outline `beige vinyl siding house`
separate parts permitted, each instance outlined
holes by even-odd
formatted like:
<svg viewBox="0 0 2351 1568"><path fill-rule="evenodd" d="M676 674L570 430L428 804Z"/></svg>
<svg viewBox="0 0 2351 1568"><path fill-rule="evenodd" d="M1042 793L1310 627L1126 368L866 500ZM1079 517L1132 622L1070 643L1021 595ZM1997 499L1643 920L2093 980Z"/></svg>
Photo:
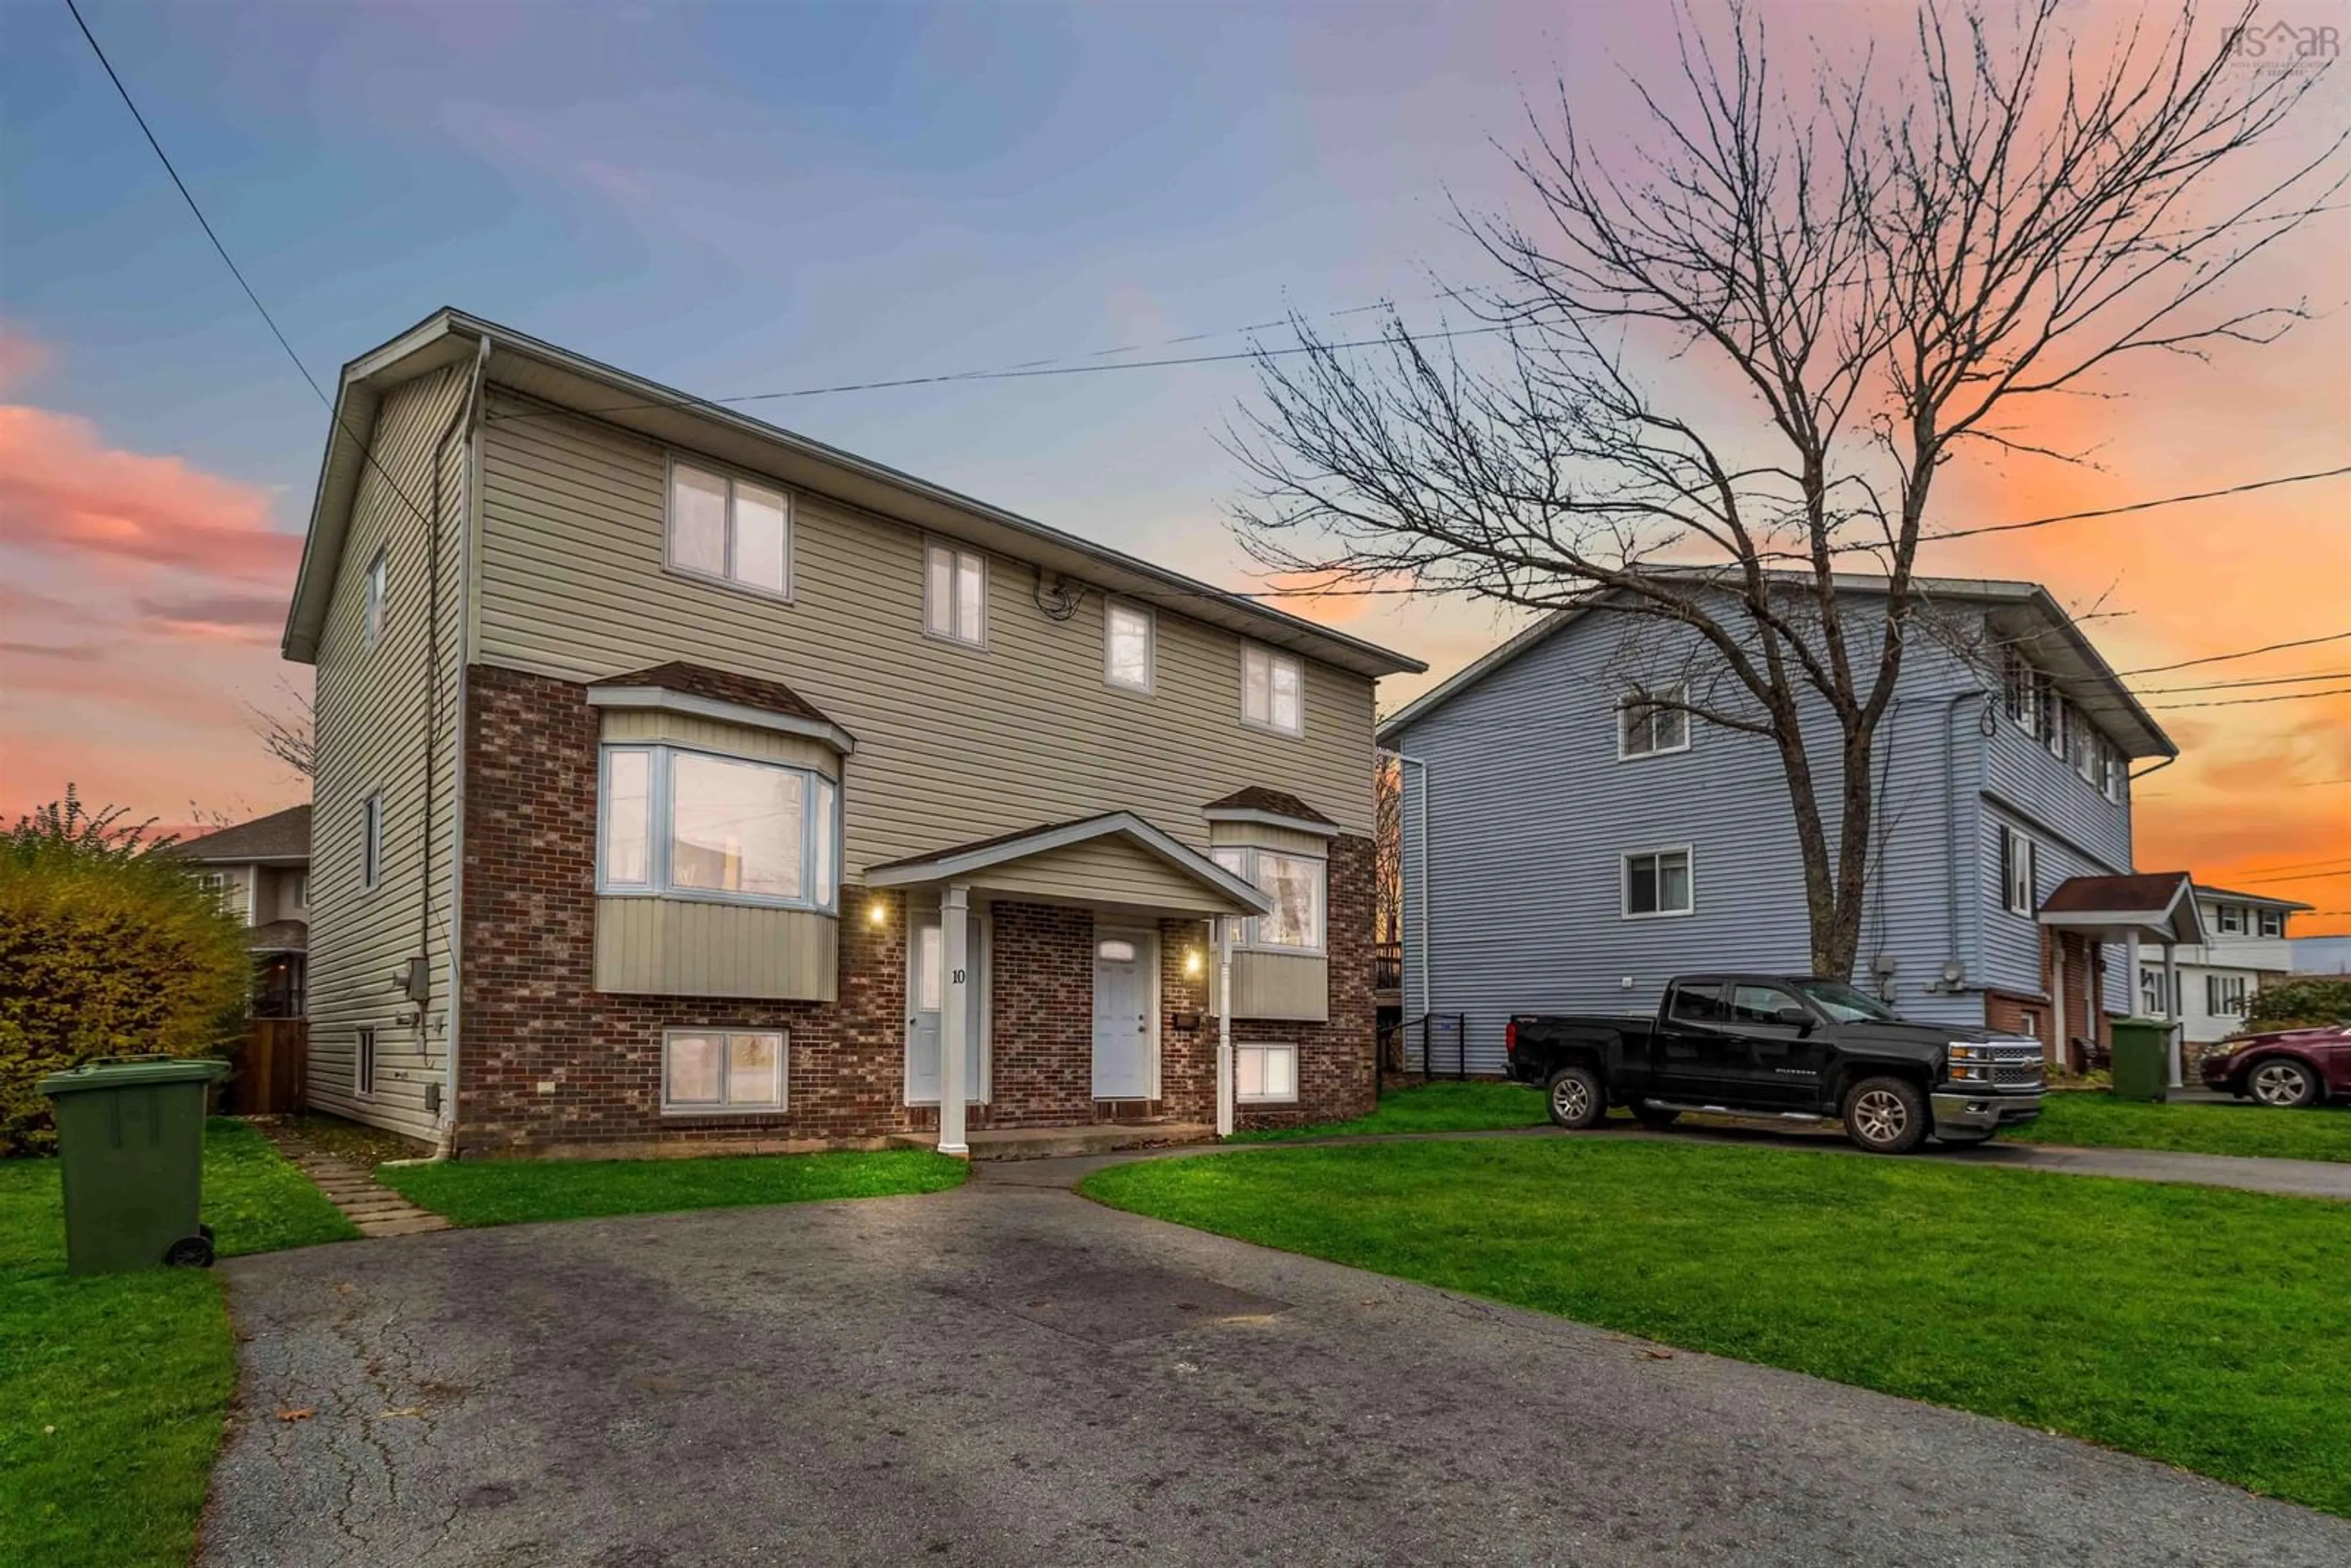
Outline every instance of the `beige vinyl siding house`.
<svg viewBox="0 0 2351 1568"><path fill-rule="evenodd" d="M963 1148L962 1082L974 1125L995 1130L1120 1118L1228 1124L1235 1050L1279 1092L1248 1094L1250 1121L1354 1113L1374 1080L1369 946L1375 681L1414 661L461 314L445 311L347 367L286 640L287 656L316 664L319 738L311 1101L466 1153L647 1149L714 1141L790 1148L919 1134ZM732 1099L729 1040L740 1034L758 1099ZM368 886L370 800L381 802L381 853Z"/></svg>
<svg viewBox="0 0 2351 1568"><path fill-rule="evenodd" d="M455 709L463 621L458 614L468 462L465 445L453 438L440 455L442 606L438 657L428 658L434 445L462 416L471 383L470 366L453 366L402 385L383 399L368 432L373 463L361 465L316 658L308 1101L318 1107L426 1140L437 1135L449 1024L449 930L456 785ZM374 886L364 885L366 812L371 797L381 802L382 854ZM381 555L384 596L373 644L370 641L368 577ZM431 991L420 1004L402 988L406 969L421 955ZM360 1084L357 1046L361 1030L374 1032L373 1083ZM432 800L429 866L425 831L428 777Z"/></svg>

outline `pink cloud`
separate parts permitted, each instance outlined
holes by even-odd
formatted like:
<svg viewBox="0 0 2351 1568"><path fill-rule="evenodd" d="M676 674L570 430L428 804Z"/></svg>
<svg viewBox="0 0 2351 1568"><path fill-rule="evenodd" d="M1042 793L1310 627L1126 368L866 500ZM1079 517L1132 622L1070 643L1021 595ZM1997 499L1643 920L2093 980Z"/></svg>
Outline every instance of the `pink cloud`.
<svg viewBox="0 0 2351 1568"><path fill-rule="evenodd" d="M287 584L299 556L300 540L271 529L267 495L258 486L206 474L175 456L155 456L107 447L90 421L22 405L0 405L0 543L66 555L178 569L271 585Z"/></svg>
<svg viewBox="0 0 2351 1568"><path fill-rule="evenodd" d="M47 344L4 322L0 322L0 388L11 387L38 374L53 361L54 354Z"/></svg>

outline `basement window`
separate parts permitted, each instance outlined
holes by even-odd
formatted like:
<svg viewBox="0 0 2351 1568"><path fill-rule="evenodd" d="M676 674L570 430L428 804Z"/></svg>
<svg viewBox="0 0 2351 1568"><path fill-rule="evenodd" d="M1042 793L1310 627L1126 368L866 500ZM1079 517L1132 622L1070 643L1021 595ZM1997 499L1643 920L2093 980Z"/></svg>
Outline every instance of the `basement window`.
<svg viewBox="0 0 2351 1568"><path fill-rule="evenodd" d="M785 1108L785 1033L775 1031L670 1030L664 1034L663 1111L667 1114L722 1113L750 1111L778 1111Z"/></svg>

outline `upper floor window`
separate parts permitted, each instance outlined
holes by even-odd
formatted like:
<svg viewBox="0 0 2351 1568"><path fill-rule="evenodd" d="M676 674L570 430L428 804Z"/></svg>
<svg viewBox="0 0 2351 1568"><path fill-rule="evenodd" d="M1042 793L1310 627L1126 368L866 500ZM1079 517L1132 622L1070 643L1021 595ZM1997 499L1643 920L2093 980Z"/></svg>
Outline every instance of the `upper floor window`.
<svg viewBox="0 0 2351 1568"><path fill-rule="evenodd" d="M371 652L380 643L384 630L387 581L387 565L385 551L380 548L370 562L366 574L363 628L363 648Z"/></svg>
<svg viewBox="0 0 2351 1568"><path fill-rule="evenodd" d="M2284 915L2283 912L2273 910L2262 910L2259 915L2260 935L2264 937L2280 937L2283 936Z"/></svg>
<svg viewBox="0 0 2351 1568"><path fill-rule="evenodd" d="M2216 923L2219 932L2223 935L2245 935L2247 930L2246 909L2244 905L2224 903L2216 906Z"/></svg>
<svg viewBox="0 0 2351 1568"><path fill-rule="evenodd" d="M2000 829L2001 877L2004 909L2012 914L2028 916L2036 914L2038 876L2037 862L2037 845L2031 838L2003 824Z"/></svg>
<svg viewBox="0 0 2351 1568"><path fill-rule="evenodd" d="M297 874L294 901L297 907L308 910L309 903L309 877L307 871Z"/></svg>
<svg viewBox="0 0 2351 1568"><path fill-rule="evenodd" d="M1687 750L1690 744L1689 715L1687 709L1687 686L1678 684L1651 691L1639 688L1621 700L1617 711L1620 760Z"/></svg>
<svg viewBox="0 0 2351 1568"><path fill-rule="evenodd" d="M1302 667L1298 658L1252 643L1242 644L1242 717L1245 724L1292 735L1302 734Z"/></svg>
<svg viewBox="0 0 2351 1568"><path fill-rule="evenodd" d="M935 542L927 545L925 577L925 631L932 636L977 646L987 645L987 563L984 555Z"/></svg>
<svg viewBox="0 0 2351 1568"><path fill-rule="evenodd" d="M381 790L369 794L362 803L361 885L366 890L374 890L380 880L382 859L383 823L383 804Z"/></svg>
<svg viewBox="0 0 2351 1568"><path fill-rule="evenodd" d="M1622 858L1622 915L1627 918L1690 915L1694 909L1693 852L1687 847L1676 849L1626 853Z"/></svg>
<svg viewBox="0 0 2351 1568"><path fill-rule="evenodd" d="M673 459L670 470L667 559L674 570L780 597L789 592L790 503L783 491Z"/></svg>
<svg viewBox="0 0 2351 1568"><path fill-rule="evenodd" d="M1154 686L1155 624L1153 613L1145 607L1112 600L1105 612L1105 678L1111 685L1147 694Z"/></svg>
<svg viewBox="0 0 2351 1568"><path fill-rule="evenodd" d="M1244 846L1223 846L1212 852L1218 863L1273 899L1272 911L1244 921L1239 942L1243 946L1320 953L1324 947L1324 915L1327 888L1327 862L1317 858Z"/></svg>
<svg viewBox="0 0 2351 1568"><path fill-rule="evenodd" d="M600 892L610 894L667 894L698 899L837 911L839 874L838 789L831 780L811 770L664 746L605 747L600 800Z"/></svg>

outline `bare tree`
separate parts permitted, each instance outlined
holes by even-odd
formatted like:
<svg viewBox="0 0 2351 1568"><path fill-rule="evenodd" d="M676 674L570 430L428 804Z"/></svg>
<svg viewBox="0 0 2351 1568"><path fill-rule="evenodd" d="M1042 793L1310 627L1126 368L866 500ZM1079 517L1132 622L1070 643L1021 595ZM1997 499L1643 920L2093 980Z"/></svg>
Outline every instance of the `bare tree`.
<svg viewBox="0 0 2351 1568"><path fill-rule="evenodd" d="M287 706L275 712L248 703L252 727L270 755L307 779L315 778L315 729L312 700L282 677L277 685Z"/></svg>
<svg viewBox="0 0 2351 1568"><path fill-rule="evenodd" d="M2052 398L2114 395L2113 368L2155 351L2201 357L2220 343L2267 343L2305 313L2302 303L2238 308L2220 286L2295 229L2340 188L2342 140L2256 177L2275 131L2299 106L2315 74L2245 69L2234 51L2251 7L2220 31L2182 15L2162 34L2132 27L2095 64L2058 27L2061 0L2030 0L2011 26L1927 0L1899 70L1817 58L1791 89L1773 68L1761 20L1735 3L1716 37L1681 28L1677 113L1659 89L1636 82L1647 118L1603 157L1565 95L1511 162L1524 189L1523 218L1455 211L1496 276L1448 292L1483 323L1468 330L1416 335L1393 313L1378 345L1337 344L1296 319L1297 349L1259 356L1259 399L1237 417L1229 442L1254 481L1235 524L1256 559L1339 591L1398 584L1539 609L1594 606L1698 648L1704 673L1660 705L1774 745L1795 817L1817 970L1852 972L1877 824L1874 755L1910 636L1933 627L1913 569L1938 471L1969 448L2079 459L2023 432ZM1807 751L1799 722L1809 707L1834 740L1827 755ZM1871 575L1871 609L1838 586Z"/></svg>
<svg viewBox="0 0 2351 1568"><path fill-rule="evenodd" d="M1401 766L1384 752L1374 758L1374 941L1380 943L1395 942L1401 936L1402 808Z"/></svg>

